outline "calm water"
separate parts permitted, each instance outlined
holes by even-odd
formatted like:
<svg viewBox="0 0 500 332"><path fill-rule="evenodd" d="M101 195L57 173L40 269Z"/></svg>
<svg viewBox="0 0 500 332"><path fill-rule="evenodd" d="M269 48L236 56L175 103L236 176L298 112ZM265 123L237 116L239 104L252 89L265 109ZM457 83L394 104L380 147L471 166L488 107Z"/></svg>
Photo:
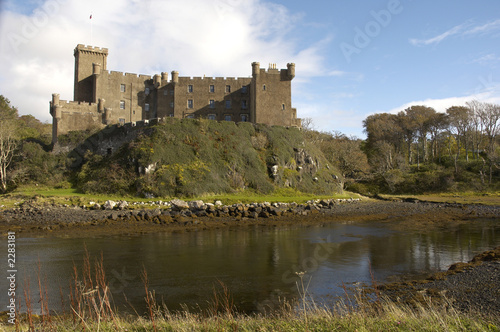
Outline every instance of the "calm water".
<svg viewBox="0 0 500 332"><path fill-rule="evenodd" d="M17 238L16 245L18 295L22 292L23 284L29 279L33 302L38 302L37 268L39 264L48 289L51 309L61 309L60 290L67 295L74 263L81 271L86 246L92 262L102 254L108 281L113 294L115 305L122 311L133 311L132 307L140 313L144 312L144 288L141 276L144 267L147 272L151 290L155 291L158 301L163 302L172 310L179 309L182 303L193 309L205 308L213 297L214 287L219 290L221 281L230 291L238 308L247 312L261 311L277 304L280 298L293 299L297 297L296 272L307 271L304 280L310 282L308 291L317 302L330 303L345 293L341 284L371 283L371 270L378 282L385 281L391 275L428 272L447 269L454 262L470 260L477 253L500 245L500 222L486 220L443 230L427 233L392 231L387 224L359 223L330 224L325 226L309 227L224 229L182 233L164 233L148 235L82 239ZM1 282L0 297L2 309L7 303L7 282ZM2 248L8 248L4 237L0 242ZM2 269L6 275L6 262L2 262Z"/></svg>

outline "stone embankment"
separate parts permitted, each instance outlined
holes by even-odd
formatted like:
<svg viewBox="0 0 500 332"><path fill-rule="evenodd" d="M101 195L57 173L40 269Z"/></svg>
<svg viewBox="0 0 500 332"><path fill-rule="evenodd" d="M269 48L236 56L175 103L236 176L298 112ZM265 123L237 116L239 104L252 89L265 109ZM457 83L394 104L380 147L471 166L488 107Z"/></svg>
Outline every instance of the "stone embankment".
<svg viewBox="0 0 500 332"><path fill-rule="evenodd" d="M109 200L102 204L91 202L87 205L81 206L44 206L28 201L15 208L2 211L0 215L0 222L16 222L49 224L56 221L69 224L101 222L105 220L125 220L148 221L158 224L162 224L202 217L230 217L238 219L246 218L250 219L269 218L275 216L279 217L284 215L297 216L305 216L327 209L331 209L340 204L355 203L361 199L329 199L309 201L305 204L289 203L260 203L224 205L219 200L212 203L206 203L200 200L194 201L187 201L175 199L168 202L158 201L145 203L141 202L113 201Z"/></svg>

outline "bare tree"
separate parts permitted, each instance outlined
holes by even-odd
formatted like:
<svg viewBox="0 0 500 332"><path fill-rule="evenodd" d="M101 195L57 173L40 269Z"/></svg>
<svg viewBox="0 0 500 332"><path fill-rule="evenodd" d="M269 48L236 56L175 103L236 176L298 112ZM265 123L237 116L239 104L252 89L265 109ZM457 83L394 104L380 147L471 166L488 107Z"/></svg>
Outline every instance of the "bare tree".
<svg viewBox="0 0 500 332"><path fill-rule="evenodd" d="M480 115L484 104L476 100L472 100L466 103L467 108L468 107L470 111L471 133L472 140L473 154L475 158L479 158L479 153L481 144L483 140L484 135L483 134L483 123Z"/></svg>
<svg viewBox="0 0 500 332"><path fill-rule="evenodd" d="M493 165L495 164L496 156L495 151L496 153L495 144L497 135L498 137L500 126L500 105L494 104L484 103L480 109L479 116L485 133L488 141L487 148L487 155L489 163L489 182L491 185L492 177Z"/></svg>
<svg viewBox="0 0 500 332"><path fill-rule="evenodd" d="M0 95L0 188L3 194L7 191L7 170L12 161L17 144L16 133L16 129L17 109L10 106L9 100Z"/></svg>
<svg viewBox="0 0 500 332"><path fill-rule="evenodd" d="M455 135L457 145L457 149L454 160L455 168L455 173L458 173L458 164L457 164L460 153L461 146L460 143L463 142L465 148L467 144L467 132L469 127L470 121L470 109L466 107L462 106L452 106L445 111L448 116L449 122L449 131ZM467 155L467 148L466 153Z"/></svg>

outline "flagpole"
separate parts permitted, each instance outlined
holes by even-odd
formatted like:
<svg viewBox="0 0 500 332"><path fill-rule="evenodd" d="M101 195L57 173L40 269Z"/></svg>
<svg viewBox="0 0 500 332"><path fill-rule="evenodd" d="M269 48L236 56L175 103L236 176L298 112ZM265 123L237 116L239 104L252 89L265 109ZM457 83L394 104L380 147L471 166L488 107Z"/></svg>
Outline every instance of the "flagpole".
<svg viewBox="0 0 500 332"><path fill-rule="evenodd" d="M92 13L90 16L90 45L93 46L92 33Z"/></svg>

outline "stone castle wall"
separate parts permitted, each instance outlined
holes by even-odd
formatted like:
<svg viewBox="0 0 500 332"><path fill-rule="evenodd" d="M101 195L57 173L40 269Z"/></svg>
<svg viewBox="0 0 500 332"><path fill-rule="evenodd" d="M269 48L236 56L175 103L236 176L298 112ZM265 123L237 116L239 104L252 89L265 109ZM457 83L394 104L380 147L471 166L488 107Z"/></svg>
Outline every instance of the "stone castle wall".
<svg viewBox="0 0 500 332"><path fill-rule="evenodd" d="M108 49L79 45L75 49L75 75L74 102L60 101L58 95L54 94L50 109L54 123L53 142L57 142L57 136L73 130L87 129L98 125L121 124L162 117L186 118L204 118L221 121L249 122L285 126L301 126L291 102L291 81L295 75L295 64L289 64L287 69L278 70L274 64L268 70L262 69L257 61L252 64L252 76L247 78L199 77L180 77L178 72L172 70L170 79L166 72L152 76L133 74L107 70Z"/></svg>

